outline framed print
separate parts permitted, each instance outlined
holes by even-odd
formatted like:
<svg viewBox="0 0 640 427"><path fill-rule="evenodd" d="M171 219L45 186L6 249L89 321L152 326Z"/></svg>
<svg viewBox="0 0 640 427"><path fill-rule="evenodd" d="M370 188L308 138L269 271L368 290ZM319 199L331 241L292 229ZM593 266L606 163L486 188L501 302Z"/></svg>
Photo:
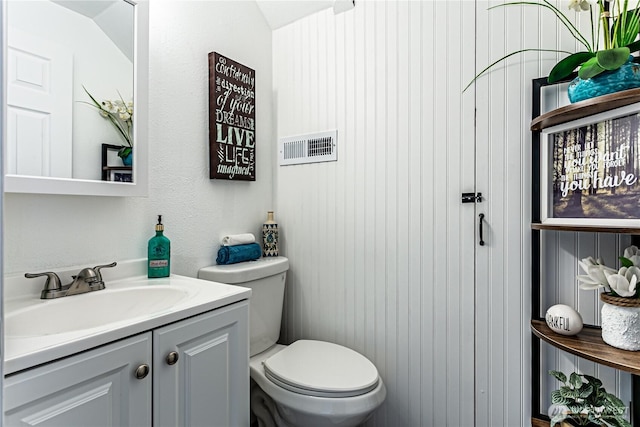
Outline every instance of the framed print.
<svg viewBox="0 0 640 427"><path fill-rule="evenodd" d="M133 183L133 168L130 166L125 166L122 160L118 155L119 150L124 146L106 144L102 144L102 152L101 156L102 166L102 171L101 180L106 181L124 182Z"/></svg>
<svg viewBox="0 0 640 427"><path fill-rule="evenodd" d="M108 172L110 172L109 181L120 182L129 182L129 183L133 182L133 176L131 171L122 171L112 170Z"/></svg>
<svg viewBox="0 0 640 427"><path fill-rule="evenodd" d="M545 129L541 134L541 223L557 225L576 225L612 227L640 227L640 183L638 179L640 172L640 102Z"/></svg>
<svg viewBox="0 0 640 427"><path fill-rule="evenodd" d="M256 103L255 84L256 76L254 70L216 52L210 52L208 56L209 64L209 143L210 179L256 181Z"/></svg>

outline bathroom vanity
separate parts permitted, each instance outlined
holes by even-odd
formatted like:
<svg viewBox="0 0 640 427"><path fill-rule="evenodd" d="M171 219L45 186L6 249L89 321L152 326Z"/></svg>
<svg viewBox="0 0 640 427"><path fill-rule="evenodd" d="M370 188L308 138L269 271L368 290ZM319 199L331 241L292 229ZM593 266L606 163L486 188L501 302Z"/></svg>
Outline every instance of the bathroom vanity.
<svg viewBox="0 0 640 427"><path fill-rule="evenodd" d="M134 274L144 268L144 260L124 263L104 273L106 290L45 301L39 299L37 285L27 281L22 288L14 286L23 278L8 278L5 283L9 298L5 299L6 326L5 330L4 421L6 425L55 425L148 426L249 425L248 314L250 289L173 275L162 279L147 279L145 275ZM50 317L57 309L53 304L58 302L61 308L60 319ZM25 289L29 291L21 295L12 295L11 289ZM43 326L26 325L28 316ZM101 309L98 301L104 301L109 310ZM66 317L76 319L65 328ZM42 322L40 311L51 318Z"/></svg>

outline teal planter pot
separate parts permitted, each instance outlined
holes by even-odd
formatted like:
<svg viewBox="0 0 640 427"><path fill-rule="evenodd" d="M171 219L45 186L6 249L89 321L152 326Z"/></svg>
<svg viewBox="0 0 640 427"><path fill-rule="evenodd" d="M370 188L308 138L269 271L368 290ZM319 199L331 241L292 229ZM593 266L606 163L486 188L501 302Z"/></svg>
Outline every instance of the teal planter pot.
<svg viewBox="0 0 640 427"><path fill-rule="evenodd" d="M126 156L121 158L123 162L124 166L132 166L133 158L133 151Z"/></svg>
<svg viewBox="0 0 640 427"><path fill-rule="evenodd" d="M604 72L590 79L583 80L578 77L569 83L568 94L569 100L573 103L596 97L626 90L640 87L640 64L633 63L633 56L630 56L628 61L616 70Z"/></svg>

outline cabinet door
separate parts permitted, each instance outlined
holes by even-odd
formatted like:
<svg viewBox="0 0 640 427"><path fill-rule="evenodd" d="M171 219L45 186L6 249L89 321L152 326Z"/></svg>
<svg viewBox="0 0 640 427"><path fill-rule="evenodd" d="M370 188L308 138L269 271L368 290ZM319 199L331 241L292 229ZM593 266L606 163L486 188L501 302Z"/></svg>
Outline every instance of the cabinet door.
<svg viewBox="0 0 640 427"><path fill-rule="evenodd" d="M153 339L154 369L154 426L204 426L221 427L249 425L249 393L248 302L244 301L155 330ZM175 352L179 356L175 362Z"/></svg>
<svg viewBox="0 0 640 427"><path fill-rule="evenodd" d="M85 427L98 426L102 427L151 426L151 374L141 379L136 379L136 369L141 365L151 363L151 332L140 335L9 376L4 380L4 422L6 426L38 426Z"/></svg>

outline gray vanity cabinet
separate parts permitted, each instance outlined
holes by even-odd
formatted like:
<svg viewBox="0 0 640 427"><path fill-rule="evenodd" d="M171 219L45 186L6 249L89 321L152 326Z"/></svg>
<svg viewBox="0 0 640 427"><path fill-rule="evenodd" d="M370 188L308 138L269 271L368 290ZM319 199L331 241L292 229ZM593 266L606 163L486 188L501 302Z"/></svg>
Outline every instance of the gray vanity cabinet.
<svg viewBox="0 0 640 427"><path fill-rule="evenodd" d="M71 356L7 376L4 383L4 422L6 426L76 426L80 427L208 426L249 426L249 372L248 301L244 300L233 304L188 318Z"/></svg>
<svg viewBox="0 0 640 427"><path fill-rule="evenodd" d="M134 373L140 367L150 363L152 345L151 340L152 334L147 332L73 356L6 377L4 383L4 426L94 426L107 427L146 426L151 425L151 396L152 378L150 374L139 380Z"/></svg>

